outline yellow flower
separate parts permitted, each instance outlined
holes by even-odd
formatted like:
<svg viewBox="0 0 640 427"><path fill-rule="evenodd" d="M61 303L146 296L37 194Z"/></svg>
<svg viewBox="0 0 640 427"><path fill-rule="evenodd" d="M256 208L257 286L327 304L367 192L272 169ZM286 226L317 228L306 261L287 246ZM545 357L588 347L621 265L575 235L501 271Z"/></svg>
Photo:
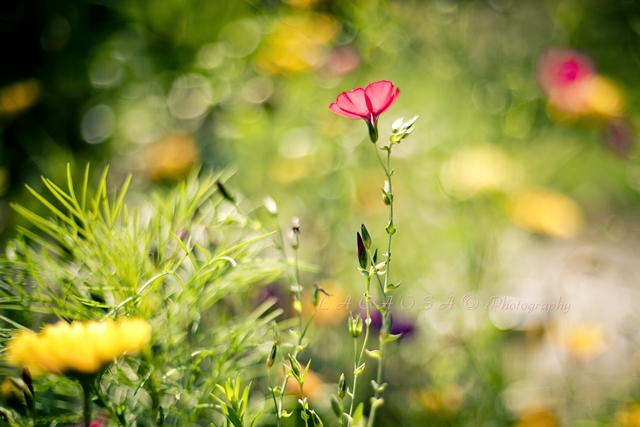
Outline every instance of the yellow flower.
<svg viewBox="0 0 640 427"><path fill-rule="evenodd" d="M577 325L565 327L558 331L558 336L559 344L566 350L569 355L578 360L588 360L602 353L608 346L609 341L604 326L600 325L592 325L587 324L583 325Z"/></svg>
<svg viewBox="0 0 640 427"><path fill-rule="evenodd" d="M616 419L622 427L640 427L640 403L635 402L630 404L623 410L616 413Z"/></svg>
<svg viewBox="0 0 640 427"><path fill-rule="evenodd" d="M261 72L273 75L305 72L308 68L318 68L322 64L327 46L339 32L340 24L333 18L324 14L311 14L307 17L301 16L291 16L277 21L269 35L265 38L265 42L257 54L256 59L256 65Z"/></svg>
<svg viewBox="0 0 640 427"><path fill-rule="evenodd" d="M513 222L526 229L535 232L566 239L570 239L576 236L582 228L583 222L583 216L580 207L571 199L563 195L547 189L540 188L524 190L515 195L508 205L508 211Z"/></svg>
<svg viewBox="0 0 640 427"><path fill-rule="evenodd" d="M529 411L521 417L515 425L517 427L556 427L559 425L555 415L543 409Z"/></svg>
<svg viewBox="0 0 640 427"><path fill-rule="evenodd" d="M137 352L149 341L152 329L146 321L139 319L131 319L115 322L109 319L99 323L94 321L68 323L61 321L54 325L46 325L40 334L27 330L19 332L8 344L6 359L8 363L27 368L35 375L48 372L66 374L78 373L90 374L99 372L115 359L129 352Z"/></svg>

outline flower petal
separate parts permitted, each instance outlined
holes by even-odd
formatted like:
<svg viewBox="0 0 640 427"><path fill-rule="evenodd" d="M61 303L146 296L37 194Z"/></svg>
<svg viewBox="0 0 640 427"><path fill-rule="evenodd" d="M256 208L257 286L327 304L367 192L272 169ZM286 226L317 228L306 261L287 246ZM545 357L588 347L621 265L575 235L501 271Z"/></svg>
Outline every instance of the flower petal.
<svg viewBox="0 0 640 427"><path fill-rule="evenodd" d="M357 88L349 92L344 92L338 96L336 103L339 108L344 111L365 119L369 117L370 112L367 106L365 95L365 90L361 88Z"/></svg>
<svg viewBox="0 0 640 427"><path fill-rule="evenodd" d="M330 105L330 109L335 113L344 117L351 119L359 119L363 118L362 116L355 114L351 113L341 109L336 102L335 102Z"/></svg>
<svg viewBox="0 0 640 427"><path fill-rule="evenodd" d="M398 96L399 90L394 90L394 86L392 82L385 80L380 81L369 84L366 88L365 92L371 103L372 112L374 115L378 115L388 109Z"/></svg>

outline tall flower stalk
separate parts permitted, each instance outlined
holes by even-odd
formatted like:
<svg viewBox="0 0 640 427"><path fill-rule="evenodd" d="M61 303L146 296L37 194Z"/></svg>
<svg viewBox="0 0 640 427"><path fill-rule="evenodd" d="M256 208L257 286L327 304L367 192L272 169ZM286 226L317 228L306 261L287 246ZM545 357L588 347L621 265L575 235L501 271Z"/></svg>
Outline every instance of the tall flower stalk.
<svg viewBox="0 0 640 427"><path fill-rule="evenodd" d="M386 228L387 242L385 255L386 259L378 264L377 251L371 252L371 238L366 227L362 224L361 233L357 233L358 258L360 269L366 281L366 290L364 295L366 304L365 334L360 352L358 349L358 338L363 329L359 317L349 319L349 329L354 341L354 364L352 398L348 417L350 425L358 424L362 415L361 404L354 410L355 396L357 389L357 381L365 366L362 359L365 352L378 362L376 380L372 382L374 395L371 401L371 406L367 426L374 426L377 409L383 404L382 393L386 385L383 380L386 343L399 339L400 335L391 334L392 318L387 304L389 291L398 287L399 283L394 284L390 282L390 268L392 257L392 239L396 231L394 223L394 194L392 178L395 172L391 167L391 157L392 147L398 144L412 132L417 116L406 122L401 118L392 124L392 134L388 145L381 147L377 145L379 133L377 128L378 116L394 103L400 92L391 82L384 80L368 85L365 89L359 88L342 93L330 107L336 114L352 119L362 119L366 121L370 139L374 146L377 158L385 174L385 181L382 190L383 201L388 207L388 219ZM373 305L382 313L382 325L379 337L379 346L377 350L367 350L371 318L371 293L370 288L371 280L374 275L379 287L381 303ZM386 160L381 156L380 151L386 151Z"/></svg>

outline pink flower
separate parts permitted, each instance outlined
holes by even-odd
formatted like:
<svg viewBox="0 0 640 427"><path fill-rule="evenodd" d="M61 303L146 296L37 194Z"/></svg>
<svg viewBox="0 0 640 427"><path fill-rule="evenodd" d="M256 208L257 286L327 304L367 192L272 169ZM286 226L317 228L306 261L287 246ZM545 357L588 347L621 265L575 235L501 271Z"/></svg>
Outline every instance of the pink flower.
<svg viewBox="0 0 640 427"><path fill-rule="evenodd" d="M586 100L589 81L596 75L595 67L590 58L574 50L560 47L552 47L541 55L538 61L537 72L540 85L552 104L564 112L578 114L585 112L588 108L586 104Z"/></svg>
<svg viewBox="0 0 640 427"><path fill-rule="evenodd" d="M388 109L398 97L400 92L391 81L383 80L368 85L365 89L361 88L357 88L349 92L344 92L339 95L336 101L330 105L330 109L337 114L350 119L364 119L368 124L371 141L375 143L377 140L377 122L379 115Z"/></svg>

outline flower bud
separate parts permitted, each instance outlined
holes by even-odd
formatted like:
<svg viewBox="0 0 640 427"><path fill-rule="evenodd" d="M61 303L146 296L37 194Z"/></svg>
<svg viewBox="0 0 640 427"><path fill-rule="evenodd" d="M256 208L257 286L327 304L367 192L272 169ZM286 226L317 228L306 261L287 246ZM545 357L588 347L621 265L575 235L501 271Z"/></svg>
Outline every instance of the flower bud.
<svg viewBox="0 0 640 427"><path fill-rule="evenodd" d="M367 255L363 240L360 234L361 233L357 233L357 242L358 258L359 264L360 266L363 270L367 268L368 261L367 259Z"/></svg>
<svg viewBox="0 0 640 427"><path fill-rule="evenodd" d="M314 284L314 287L312 295L312 303L314 307L317 307L318 301L318 297L319 289L317 284Z"/></svg>
<svg viewBox="0 0 640 427"><path fill-rule="evenodd" d="M34 390L33 386L32 377L28 368L24 368L22 374L22 379L27 386L32 395L34 395Z"/></svg>
<svg viewBox="0 0 640 427"><path fill-rule="evenodd" d="M339 380L338 387L338 395L341 400L345 397L347 388L344 373L342 373Z"/></svg>
<svg viewBox="0 0 640 427"><path fill-rule="evenodd" d="M371 237L365 225L361 223L361 232L364 245L368 250L371 246L372 242Z"/></svg>
<svg viewBox="0 0 640 427"><path fill-rule="evenodd" d="M291 365L291 370L293 374L296 379L299 379L301 374L301 366L297 359L295 358L290 354L288 354L288 357L290 361Z"/></svg>
<svg viewBox="0 0 640 427"><path fill-rule="evenodd" d="M278 211L277 210L277 205L275 201L269 196L268 195L264 197L263 202L264 207L266 208L270 215L275 216L277 216Z"/></svg>
<svg viewBox="0 0 640 427"><path fill-rule="evenodd" d="M357 338L361 335L363 328L363 323L359 313L355 318L354 318L350 316L348 321L349 331L353 338Z"/></svg>
<svg viewBox="0 0 640 427"><path fill-rule="evenodd" d="M267 361L266 363L268 368L271 368L273 365L275 361L275 359L277 355L277 345L274 343L272 347L271 351L267 359Z"/></svg>
<svg viewBox="0 0 640 427"><path fill-rule="evenodd" d="M223 197L225 199L235 204L235 200L233 196L222 182L218 179L216 182L216 185L220 193Z"/></svg>
<svg viewBox="0 0 640 427"><path fill-rule="evenodd" d="M338 399L335 395L331 395L331 406L333 411L337 418L338 417L342 417L343 410L341 402Z"/></svg>
<svg viewBox="0 0 640 427"><path fill-rule="evenodd" d="M299 218L295 217L294 217L292 221L292 227L290 232L289 235L290 240L292 249L297 250L299 247L300 222Z"/></svg>

